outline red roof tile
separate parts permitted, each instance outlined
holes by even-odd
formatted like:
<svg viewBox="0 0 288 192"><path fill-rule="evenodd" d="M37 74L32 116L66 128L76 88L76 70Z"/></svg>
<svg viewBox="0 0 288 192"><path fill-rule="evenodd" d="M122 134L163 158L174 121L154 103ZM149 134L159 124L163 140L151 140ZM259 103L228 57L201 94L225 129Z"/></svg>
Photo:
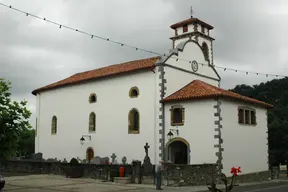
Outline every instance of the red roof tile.
<svg viewBox="0 0 288 192"><path fill-rule="evenodd" d="M223 97L234 99L242 101L247 102L258 104L268 108L274 107L273 106L264 102L248 97L229 91L220 88L209 84L199 80L195 80L193 81L174 93L167 97L162 100L162 102L183 101L190 100L194 100L206 98Z"/></svg>
<svg viewBox="0 0 288 192"><path fill-rule="evenodd" d="M119 64L113 65L80 73L78 73L67 78L57 82L37 89L33 91L32 92L33 96L40 92L46 90L48 90L68 85L70 85L90 80L100 78L116 75L121 74L138 71L141 70L146 70L153 69L155 66L155 62L161 57L151 57L153 58L149 58L140 60L131 61Z"/></svg>
<svg viewBox="0 0 288 192"><path fill-rule="evenodd" d="M215 28L214 27L210 25L205 22L202 21L197 18L190 18L185 20L184 20L180 22L174 24L170 26L173 29L175 29L179 27L183 27L182 26L187 24L187 25L189 24L198 23L206 27L211 30L211 29Z"/></svg>

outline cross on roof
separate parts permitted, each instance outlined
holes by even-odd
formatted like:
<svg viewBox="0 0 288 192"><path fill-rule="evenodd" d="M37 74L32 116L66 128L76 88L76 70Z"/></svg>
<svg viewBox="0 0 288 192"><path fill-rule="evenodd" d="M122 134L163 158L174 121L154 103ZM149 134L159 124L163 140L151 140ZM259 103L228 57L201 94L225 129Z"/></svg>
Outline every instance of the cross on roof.
<svg viewBox="0 0 288 192"><path fill-rule="evenodd" d="M193 15L194 11L192 5L190 8L190 15L192 19L193 17Z"/></svg>

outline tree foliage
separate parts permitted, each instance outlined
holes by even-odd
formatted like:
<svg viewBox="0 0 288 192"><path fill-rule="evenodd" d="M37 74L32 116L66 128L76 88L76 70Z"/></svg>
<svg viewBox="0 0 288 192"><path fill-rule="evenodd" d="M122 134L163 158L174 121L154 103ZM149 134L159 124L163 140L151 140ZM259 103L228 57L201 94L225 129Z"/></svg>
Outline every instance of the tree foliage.
<svg viewBox="0 0 288 192"><path fill-rule="evenodd" d="M35 149L35 130L33 129L27 129L25 128L20 134L16 152L16 156L23 158L31 158L34 153Z"/></svg>
<svg viewBox="0 0 288 192"><path fill-rule="evenodd" d="M11 82L5 80L0 77L0 161L4 161L15 155L17 148L19 139L22 132L31 128L31 125L29 124L29 120L31 113L26 107L28 101L23 101L19 102L11 100L11 91L10 93L11 86Z"/></svg>
<svg viewBox="0 0 288 192"><path fill-rule="evenodd" d="M281 79L275 79L271 81L257 85L250 86L242 84L243 85L238 85L233 89L231 91L266 102L273 105L272 109L268 110L268 127L269 149L269 159L270 165L275 165L287 163L288 157L288 78Z"/></svg>

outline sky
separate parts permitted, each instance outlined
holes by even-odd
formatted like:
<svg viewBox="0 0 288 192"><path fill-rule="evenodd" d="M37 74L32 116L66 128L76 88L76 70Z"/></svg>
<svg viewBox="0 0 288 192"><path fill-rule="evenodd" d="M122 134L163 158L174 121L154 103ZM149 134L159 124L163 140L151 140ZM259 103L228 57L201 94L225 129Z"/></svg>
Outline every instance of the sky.
<svg viewBox="0 0 288 192"><path fill-rule="evenodd" d="M232 0L125 0L118 1L114 0L88 0L82 1L74 0L0 0L0 2L25 11L87 32L160 53L164 53L173 47L170 38L174 32L169 26L190 17L190 6L193 6L194 16L215 27L209 34L216 39L213 43L214 64L219 66L265 73L284 75L288 75L288 23L288 0L244 0L240 1ZM36 98L30 93L35 89L63 79L75 73L132 60L155 56L147 53L119 46L102 40L92 39L85 35L59 27L9 9L0 5L0 76L12 82L12 100L28 100L28 108L32 111L31 124L35 127ZM271 80L276 77L269 77L243 74L217 69L222 79L221 87L227 89L232 88L239 84L245 84L252 85Z"/></svg>

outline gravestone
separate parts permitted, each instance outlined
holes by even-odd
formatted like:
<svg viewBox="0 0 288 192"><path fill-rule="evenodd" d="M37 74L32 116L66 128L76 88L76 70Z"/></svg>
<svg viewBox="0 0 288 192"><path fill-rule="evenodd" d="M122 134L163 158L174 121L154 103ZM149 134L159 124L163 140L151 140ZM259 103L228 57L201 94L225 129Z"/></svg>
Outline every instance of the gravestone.
<svg viewBox="0 0 288 192"><path fill-rule="evenodd" d="M43 155L40 151L39 153L36 153L32 155L32 160L41 161L43 160Z"/></svg>
<svg viewBox="0 0 288 192"><path fill-rule="evenodd" d="M145 156L143 164L143 175L146 176L151 174L153 170L153 164L152 166L150 158L148 154L148 150L150 147L147 142L145 146L144 145L145 152Z"/></svg>
<svg viewBox="0 0 288 192"><path fill-rule="evenodd" d="M62 163L68 163L65 157Z"/></svg>
<svg viewBox="0 0 288 192"><path fill-rule="evenodd" d="M122 164L124 164L125 165L127 161L127 159L125 155L122 159Z"/></svg>
<svg viewBox="0 0 288 192"><path fill-rule="evenodd" d="M109 162L109 158L107 157L102 158L98 156L94 157L90 162L92 164L96 164L100 165L101 164L106 164L104 163Z"/></svg>
<svg viewBox="0 0 288 192"><path fill-rule="evenodd" d="M114 162L117 156L116 156L114 152L111 156L111 160L112 158L111 163L114 164Z"/></svg>
<svg viewBox="0 0 288 192"><path fill-rule="evenodd" d="M115 161L111 164L118 165L119 164L117 160L113 160Z"/></svg>
<svg viewBox="0 0 288 192"><path fill-rule="evenodd" d="M97 156L95 157L92 159L91 159L90 163L93 164L99 164L97 165L101 164L101 157Z"/></svg>
<svg viewBox="0 0 288 192"><path fill-rule="evenodd" d="M105 158L101 158L101 164L104 164L108 162L109 164L109 157L103 157Z"/></svg>
<svg viewBox="0 0 288 192"><path fill-rule="evenodd" d="M45 161L48 162L57 162L57 158L49 158Z"/></svg>

